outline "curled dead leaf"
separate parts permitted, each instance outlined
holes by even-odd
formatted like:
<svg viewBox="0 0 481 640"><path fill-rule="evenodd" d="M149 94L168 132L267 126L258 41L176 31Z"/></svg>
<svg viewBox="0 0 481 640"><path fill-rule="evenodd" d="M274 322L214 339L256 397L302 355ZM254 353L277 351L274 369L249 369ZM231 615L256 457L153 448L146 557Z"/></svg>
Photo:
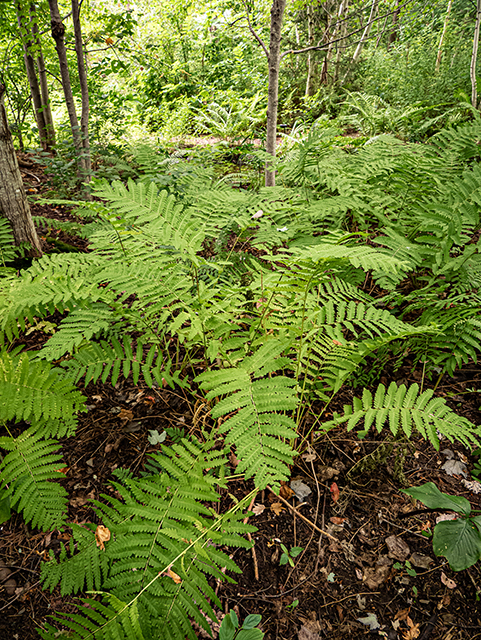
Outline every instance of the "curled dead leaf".
<svg viewBox="0 0 481 640"><path fill-rule="evenodd" d="M271 509L275 514L276 515L280 515L280 513L285 509L281 502L276 502L272 504L271 505Z"/></svg>
<svg viewBox="0 0 481 640"><path fill-rule="evenodd" d="M95 534L95 538L97 546L102 550L105 550L105 546L104 543L110 540L111 536L110 530L106 527L102 525L98 525Z"/></svg>
<svg viewBox="0 0 481 640"><path fill-rule="evenodd" d="M456 582L453 580L447 577L444 572L441 572L441 581L447 588L452 589L456 588L457 586Z"/></svg>
<svg viewBox="0 0 481 640"><path fill-rule="evenodd" d="M331 485L330 489L333 501L336 502L337 502L340 496L340 492L337 483L333 482Z"/></svg>
<svg viewBox="0 0 481 640"><path fill-rule="evenodd" d="M255 504L252 509L254 515L261 515L264 511L266 507L262 504Z"/></svg>
<svg viewBox="0 0 481 640"><path fill-rule="evenodd" d="M165 573L164 575L171 578L174 582L175 584L179 584L183 583L181 577L177 574L169 567Z"/></svg>

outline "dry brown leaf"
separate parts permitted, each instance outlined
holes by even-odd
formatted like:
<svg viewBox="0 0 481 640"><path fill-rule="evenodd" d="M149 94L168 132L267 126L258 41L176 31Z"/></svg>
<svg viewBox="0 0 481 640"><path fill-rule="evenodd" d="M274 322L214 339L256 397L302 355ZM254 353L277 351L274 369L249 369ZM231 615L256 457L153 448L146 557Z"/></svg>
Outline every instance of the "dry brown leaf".
<svg viewBox="0 0 481 640"><path fill-rule="evenodd" d="M406 621L409 627L408 631L404 632L403 631L403 636L404 640L414 640L419 637L420 633L420 624L414 624L411 618L407 617Z"/></svg>
<svg viewBox="0 0 481 640"><path fill-rule="evenodd" d="M276 502L272 504L270 508L275 514L276 515L280 515L280 513L285 509L281 502Z"/></svg>
<svg viewBox="0 0 481 640"><path fill-rule="evenodd" d="M338 517L332 516L334 517L330 517L330 522L336 525L341 525L348 519L346 518Z"/></svg>
<svg viewBox="0 0 481 640"><path fill-rule="evenodd" d="M119 418L124 421L129 421L133 420L133 412L124 408L122 408L118 415Z"/></svg>
<svg viewBox="0 0 481 640"><path fill-rule="evenodd" d="M337 346L343 346L343 344L339 341L335 339L333 339L332 342Z"/></svg>
<svg viewBox="0 0 481 640"><path fill-rule="evenodd" d="M333 501L336 502L338 501L340 494L340 492L337 483L333 482L330 488L330 489Z"/></svg>
<svg viewBox="0 0 481 640"><path fill-rule="evenodd" d="M364 573L363 580L367 587L372 590L377 589L382 583L386 581L390 573L390 567L386 565L382 565L374 568L365 568Z"/></svg>
<svg viewBox="0 0 481 640"><path fill-rule="evenodd" d="M391 535L384 540L388 548L389 554L388 552L389 557L393 558L402 562L404 562L409 556L411 552L409 547L405 541L395 535Z"/></svg>
<svg viewBox="0 0 481 640"><path fill-rule="evenodd" d="M176 584L180 584L183 582L182 581L181 577L177 574L169 567L163 576L164 575L173 579L174 583Z"/></svg>
<svg viewBox="0 0 481 640"><path fill-rule="evenodd" d="M281 486L280 488L279 495L286 500L289 500L293 495L294 497L295 493L285 482L281 482Z"/></svg>
<svg viewBox="0 0 481 640"><path fill-rule="evenodd" d="M447 588L452 589L456 588L458 586L457 585L454 580L451 579L447 577L444 573L445 572L441 572L441 581Z"/></svg>
<svg viewBox="0 0 481 640"><path fill-rule="evenodd" d="M394 617L395 620L407 620L408 617L410 612L410 607L397 611Z"/></svg>
<svg viewBox="0 0 481 640"><path fill-rule="evenodd" d="M97 547L100 547L101 550L105 550L104 542L109 541L111 536L110 530L106 527L102 525L98 525L95 534L95 536Z"/></svg>
<svg viewBox="0 0 481 640"><path fill-rule="evenodd" d="M266 507L262 504L255 504L252 509L253 513L256 515L261 515L264 511Z"/></svg>

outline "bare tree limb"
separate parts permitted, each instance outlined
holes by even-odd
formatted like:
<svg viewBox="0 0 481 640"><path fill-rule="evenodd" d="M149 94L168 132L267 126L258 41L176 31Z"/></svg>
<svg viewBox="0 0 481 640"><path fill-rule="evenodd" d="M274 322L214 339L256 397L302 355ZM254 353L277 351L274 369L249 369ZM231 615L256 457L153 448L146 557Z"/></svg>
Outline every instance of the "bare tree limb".
<svg viewBox="0 0 481 640"><path fill-rule="evenodd" d="M242 0L244 6L246 11L246 16L248 24L249 29L252 34L256 39L264 51L265 55L269 61L269 52L264 42L257 33L252 26L250 19L249 13L249 9L245 1L246 0Z"/></svg>

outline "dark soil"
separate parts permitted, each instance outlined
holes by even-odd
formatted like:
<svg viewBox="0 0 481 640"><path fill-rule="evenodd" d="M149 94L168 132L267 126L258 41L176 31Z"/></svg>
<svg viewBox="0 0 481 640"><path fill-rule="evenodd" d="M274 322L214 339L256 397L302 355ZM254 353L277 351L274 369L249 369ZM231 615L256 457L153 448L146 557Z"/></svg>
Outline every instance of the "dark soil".
<svg viewBox="0 0 481 640"><path fill-rule="evenodd" d="M284 502L267 490L256 496L249 522L257 526L254 550L232 549L233 558L242 571L235 584L217 584L217 592L225 612L233 608L242 620L248 613L260 613L266 640L354 639L369 636L403 640L456 640L481 638L481 575L479 564L455 574L445 560L433 555L431 539L426 536L435 524L437 513L407 515L420 506L400 491L403 477L396 473L398 455L406 454L403 470L406 487L433 481L442 492L466 497L474 508L481 509L481 486L468 484L474 460L460 445L442 441L439 453L423 440L413 441L407 450L400 442L386 462L378 463L385 441L374 434L362 440L340 428L311 443L292 470L292 480L299 480L312 491L301 504L287 484L281 488ZM88 501L108 492L112 471L119 466L129 467L136 473L143 469L148 455L163 445L150 446L147 431L177 427L194 434L195 401L179 389L147 388L127 380L117 384L89 384L86 389L88 412L80 415L76 437L62 441L71 522L96 522ZM36 629L53 613L73 611L73 597L43 591L39 579L39 563L69 538L68 532L53 531L45 533L30 530L16 514L0 528L0 562L11 571L0 589L0 639L38 640ZM476 424L481 424L481 369L473 363L451 378L444 376L435 394L445 397L453 409ZM233 496L241 500L253 487L248 483L236 481L222 495L221 508L230 508ZM443 467L448 457L467 463L467 477L449 475ZM338 411L362 390L343 389L329 410ZM396 373L396 381L420 382L422 373L407 366ZM281 565L281 542L286 548L302 547L302 552L289 564ZM36 330L21 340L29 349L37 348L47 337ZM68 213L59 208L42 205L40 216L68 219ZM70 236L64 241L86 251L85 241ZM306 420L314 421L317 407Z"/></svg>

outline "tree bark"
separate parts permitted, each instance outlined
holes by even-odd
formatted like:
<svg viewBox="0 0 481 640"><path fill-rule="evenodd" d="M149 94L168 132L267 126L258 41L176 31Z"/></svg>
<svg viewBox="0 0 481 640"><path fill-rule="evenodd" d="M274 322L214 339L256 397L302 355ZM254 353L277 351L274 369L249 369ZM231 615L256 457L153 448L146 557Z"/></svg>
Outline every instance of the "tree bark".
<svg viewBox="0 0 481 640"><path fill-rule="evenodd" d="M440 38L437 54L435 69L436 72L439 72L442 56L442 51L444 40L446 33L450 14L452 6L452 0L449 0L445 18L442 32Z"/></svg>
<svg viewBox="0 0 481 640"><path fill-rule="evenodd" d="M342 21L340 31L340 38L344 38L346 36L348 27L347 24L347 17L349 9L349 0L344 0L341 4L339 15L339 21ZM339 79L342 48L341 44L342 40L341 42L336 44L337 49L336 56L335 69L334 82L337 83Z"/></svg>
<svg viewBox="0 0 481 640"><path fill-rule="evenodd" d="M82 109L81 116L81 130L86 174L86 181L90 183L91 175L91 160L89 140L89 95L82 37L80 19L80 13L78 0L71 0L72 11L75 40L75 46L78 70L81 92Z"/></svg>
<svg viewBox="0 0 481 640"><path fill-rule="evenodd" d="M30 8L31 28L32 36L36 53L36 62L40 85L43 112L47 135L47 145L52 151L56 144L55 128L52 113L48 87L47 77L44 58L40 39L35 5L31 3Z"/></svg>
<svg viewBox="0 0 481 640"><path fill-rule="evenodd" d="M307 75L305 93L306 98L311 95L311 86L313 71L313 56L310 50L307 57ZM313 24L312 9L308 5L306 8L307 16L308 38L308 46L311 46L313 42ZM297 43L299 46L299 41Z"/></svg>
<svg viewBox="0 0 481 640"><path fill-rule="evenodd" d="M477 92L476 71L477 55L478 51L481 17L481 0L477 0L476 19L473 43L473 48L470 67L470 75L472 88L471 101L472 105L476 110L478 107L477 102Z"/></svg>
<svg viewBox="0 0 481 640"><path fill-rule="evenodd" d="M366 40L369 36L372 26L375 15L377 11L379 0L373 0L370 13L369 19L367 24L363 32L357 47L353 56L351 62L350 66L347 71L341 84L345 84L344 83L349 73L350 68L356 64L360 56Z"/></svg>
<svg viewBox="0 0 481 640"><path fill-rule="evenodd" d="M11 225L16 244L27 243L31 244L30 255L38 257L42 255L42 250L33 222L28 201L24 189L10 130L8 124L4 103L5 86L0 83L0 215L7 218Z"/></svg>
<svg viewBox="0 0 481 640"><path fill-rule="evenodd" d="M32 55L33 44L29 30L26 23L25 11L20 2L16 2L17 20L24 52L24 60L34 108L34 113L38 128L40 141L41 145L44 150L48 150L48 133L45 120L41 94L36 72L34 59Z"/></svg>
<svg viewBox="0 0 481 640"><path fill-rule="evenodd" d="M396 41L397 37L397 24L399 17L400 12L399 5L402 0L397 0L396 7L397 7L393 15L392 26L392 30L389 36L387 46L387 50L389 50L391 45Z"/></svg>
<svg viewBox="0 0 481 640"><path fill-rule="evenodd" d="M321 83L327 83L328 77L328 71L332 56L333 48L333 43L332 41L336 38L338 26L344 12L344 8L345 0L342 0L339 6L337 17L337 20L333 28L332 33L328 35L329 44L323 64L321 74Z"/></svg>
<svg viewBox="0 0 481 640"><path fill-rule="evenodd" d="M51 31L59 61L62 84L66 105L69 117L73 141L76 153L77 165L77 172L79 179L85 180L87 175L82 138L77 116L71 85L64 37L65 29L59 10L57 0L48 0L50 10L51 22Z"/></svg>
<svg viewBox="0 0 481 640"><path fill-rule="evenodd" d="M274 160L276 155L278 99L280 59L280 53L281 33L283 18L286 5L286 0L273 0L271 11L270 43L268 59L269 73L268 96L267 119L266 151ZM267 160L265 170L265 186L275 186L275 170L272 162Z"/></svg>

